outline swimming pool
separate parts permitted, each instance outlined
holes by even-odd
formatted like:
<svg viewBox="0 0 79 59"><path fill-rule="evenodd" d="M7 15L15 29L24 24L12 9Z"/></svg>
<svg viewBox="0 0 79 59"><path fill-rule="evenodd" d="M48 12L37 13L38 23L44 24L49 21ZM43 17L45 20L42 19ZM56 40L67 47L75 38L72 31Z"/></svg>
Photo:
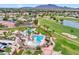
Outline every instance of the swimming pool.
<svg viewBox="0 0 79 59"><path fill-rule="evenodd" d="M46 37L43 35L34 35L31 37L35 40L36 40L37 43L40 44L40 42Z"/></svg>

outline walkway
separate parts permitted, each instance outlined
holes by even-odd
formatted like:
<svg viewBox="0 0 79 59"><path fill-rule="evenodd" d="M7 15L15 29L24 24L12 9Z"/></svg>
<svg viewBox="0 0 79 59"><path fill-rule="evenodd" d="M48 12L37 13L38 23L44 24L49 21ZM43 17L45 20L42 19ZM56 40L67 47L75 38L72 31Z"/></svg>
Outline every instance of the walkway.
<svg viewBox="0 0 79 59"><path fill-rule="evenodd" d="M71 39L62 35L60 35L60 34L56 32L54 33L64 38L76 43L79 45L79 42L73 39Z"/></svg>

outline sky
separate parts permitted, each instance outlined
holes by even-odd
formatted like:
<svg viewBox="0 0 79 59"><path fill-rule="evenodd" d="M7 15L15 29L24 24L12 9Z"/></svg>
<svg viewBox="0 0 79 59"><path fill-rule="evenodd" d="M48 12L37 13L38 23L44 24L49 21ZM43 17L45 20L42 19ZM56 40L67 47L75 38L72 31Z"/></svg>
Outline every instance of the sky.
<svg viewBox="0 0 79 59"><path fill-rule="evenodd" d="M0 8L14 8L27 7L34 7L40 5L44 5L42 4L0 4ZM54 4L56 5L64 7L65 6L75 8L79 8L79 4Z"/></svg>

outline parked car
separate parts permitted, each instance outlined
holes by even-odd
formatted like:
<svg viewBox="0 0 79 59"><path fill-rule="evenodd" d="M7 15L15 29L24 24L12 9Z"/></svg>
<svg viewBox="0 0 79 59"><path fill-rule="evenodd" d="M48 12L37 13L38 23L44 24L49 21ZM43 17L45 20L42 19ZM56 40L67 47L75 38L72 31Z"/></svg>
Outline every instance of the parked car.
<svg viewBox="0 0 79 59"><path fill-rule="evenodd" d="M9 47L9 45L13 44L11 43L0 42L0 52L4 52L4 49L8 47Z"/></svg>
<svg viewBox="0 0 79 59"><path fill-rule="evenodd" d="M1 42L0 44L0 52L4 52L4 47L5 47Z"/></svg>

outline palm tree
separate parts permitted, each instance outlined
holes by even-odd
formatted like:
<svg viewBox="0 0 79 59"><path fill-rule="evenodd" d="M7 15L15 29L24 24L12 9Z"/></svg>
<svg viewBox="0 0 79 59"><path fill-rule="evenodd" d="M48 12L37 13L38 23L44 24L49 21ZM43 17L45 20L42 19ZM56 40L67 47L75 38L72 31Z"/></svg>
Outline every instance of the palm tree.
<svg viewBox="0 0 79 59"><path fill-rule="evenodd" d="M8 38L7 32L5 32L3 33L5 37L3 38Z"/></svg>

